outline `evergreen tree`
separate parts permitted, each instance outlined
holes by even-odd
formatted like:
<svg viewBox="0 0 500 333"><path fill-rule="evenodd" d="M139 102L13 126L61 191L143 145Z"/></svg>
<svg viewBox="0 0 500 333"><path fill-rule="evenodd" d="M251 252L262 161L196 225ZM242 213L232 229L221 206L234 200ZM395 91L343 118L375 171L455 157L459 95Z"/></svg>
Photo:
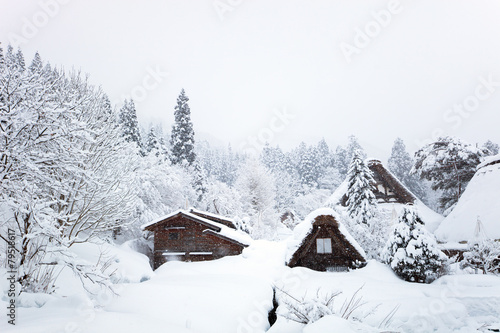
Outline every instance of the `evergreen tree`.
<svg viewBox="0 0 500 333"><path fill-rule="evenodd" d="M415 153L415 164L410 172L419 176L432 182L432 190L442 190L442 195L440 199L441 208L448 209L456 203L465 189L468 183L475 173L477 164L480 164L489 153L487 149L474 146L452 137L444 137L435 142L425 146Z"/></svg>
<svg viewBox="0 0 500 333"><path fill-rule="evenodd" d="M135 106L133 100L129 101L125 100L124 104L119 113L119 123L121 126L122 131L122 135L127 142L132 142L136 143L140 151L142 151L142 144Z"/></svg>
<svg viewBox="0 0 500 333"><path fill-rule="evenodd" d="M2 66L3 66L5 62L3 53L3 49L0 44L0 68L2 68Z"/></svg>
<svg viewBox="0 0 500 333"><path fill-rule="evenodd" d="M388 240L383 255L383 260L390 265L394 272L403 279L410 282L430 283L443 274L447 258L438 248L435 237L424 228L422 220L414 210L408 207L405 207L400 215L398 224L394 226L393 231Z"/></svg>
<svg viewBox="0 0 500 333"><path fill-rule="evenodd" d="M19 67L20 71L24 71L26 67L25 64L24 56L21 50L22 49L18 49L18 52L16 54L16 60Z"/></svg>
<svg viewBox="0 0 500 333"><path fill-rule="evenodd" d="M318 184L318 180L320 176L320 167L318 159L318 155L315 147L306 147L304 144L298 147L303 151L300 156L298 167L298 171L301 183L306 189L317 188Z"/></svg>
<svg viewBox="0 0 500 333"><path fill-rule="evenodd" d="M353 158L347 175L348 189L346 194L347 198L347 209L349 216L358 222L368 224L370 220L375 216L377 202L373 192L375 182L371 171L364 161L361 157L359 152L354 151Z"/></svg>
<svg viewBox="0 0 500 333"><path fill-rule="evenodd" d="M193 171L192 169L193 177L193 182L192 186L196 193L197 198L197 202L199 203L203 201L205 193L207 192L206 183L206 178L205 173L202 168L198 162L193 163ZM205 208L199 207L203 209Z"/></svg>
<svg viewBox="0 0 500 333"><path fill-rule="evenodd" d="M388 167L391 172L409 189L422 200L426 200L426 191L420 179L414 174L410 174L414 161L406 150L406 146L401 138L397 138L394 143L392 150L391 155L388 161Z"/></svg>
<svg viewBox="0 0 500 333"><path fill-rule="evenodd" d="M156 156L159 156L160 152L160 144L154 129L152 126L148 134L145 149L147 153L153 152Z"/></svg>
<svg viewBox="0 0 500 333"><path fill-rule="evenodd" d="M29 70L33 73L41 73L43 70L43 64L40 56L38 52L36 52L31 64L29 67Z"/></svg>
<svg viewBox="0 0 500 333"><path fill-rule="evenodd" d="M194 143L195 145L193 125L190 118L190 109L188 103L189 99L185 94L184 88L182 89L177 101L174 114L175 116L175 121L172 129L171 138L171 142L172 151L171 158L173 164L181 164L192 165L196 157L194 149Z"/></svg>

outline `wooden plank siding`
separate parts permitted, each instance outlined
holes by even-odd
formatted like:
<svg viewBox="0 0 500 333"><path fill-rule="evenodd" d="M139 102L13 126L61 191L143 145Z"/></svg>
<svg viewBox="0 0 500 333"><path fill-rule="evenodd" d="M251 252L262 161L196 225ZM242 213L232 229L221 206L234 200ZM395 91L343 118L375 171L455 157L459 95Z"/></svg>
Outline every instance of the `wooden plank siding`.
<svg viewBox="0 0 500 333"><path fill-rule="evenodd" d="M166 262L171 260L190 261L200 261L217 259L230 255L236 255L240 254L245 246L225 237L215 234L221 230L214 226L205 224L200 221L196 221L189 217L180 214L156 224L148 229L154 232L154 270Z"/></svg>

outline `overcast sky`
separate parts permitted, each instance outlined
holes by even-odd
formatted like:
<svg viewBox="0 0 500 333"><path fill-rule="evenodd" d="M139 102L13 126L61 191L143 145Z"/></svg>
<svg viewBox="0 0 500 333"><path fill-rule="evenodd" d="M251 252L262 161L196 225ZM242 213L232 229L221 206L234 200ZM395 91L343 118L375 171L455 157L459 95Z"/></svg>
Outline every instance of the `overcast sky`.
<svg viewBox="0 0 500 333"><path fill-rule="evenodd" d="M9 43L20 44L28 63L37 49L44 60L69 68L74 67L90 74L92 82L101 85L115 103L121 103L126 96L135 96L139 120L142 124L161 123L169 130L173 121L173 111L179 91L184 88L189 97L193 123L198 138L209 138L213 143L228 144L247 149L266 140L287 150L303 141L314 143L324 137L330 145L345 144L350 133L356 135L372 157L387 158L395 137L402 137L412 152L434 135L445 134L455 135L471 142L500 141L500 1L455 1L392 1L230 0L152 1L42 0L38 1L0 0L0 39L4 48Z"/></svg>

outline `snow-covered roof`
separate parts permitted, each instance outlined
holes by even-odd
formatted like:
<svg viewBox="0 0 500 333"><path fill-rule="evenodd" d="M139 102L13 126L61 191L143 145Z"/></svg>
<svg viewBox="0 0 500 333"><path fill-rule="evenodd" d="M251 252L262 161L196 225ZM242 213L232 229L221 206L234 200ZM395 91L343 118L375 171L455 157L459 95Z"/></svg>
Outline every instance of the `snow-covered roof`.
<svg viewBox="0 0 500 333"><path fill-rule="evenodd" d="M472 241L475 237L475 231L478 218L482 223L486 237L494 239L500 239L500 162L500 154L490 158L481 164L476 173L469 183L466 189L460 198L455 207L443 221L435 232L436 237L441 241L448 242Z"/></svg>
<svg viewBox="0 0 500 333"><path fill-rule="evenodd" d="M242 231L233 229L221 223L210 220L195 214L188 210L179 209L179 210L173 212L141 226L143 230L156 224L164 221L180 214L190 218L190 219L204 224L213 227L211 234L224 237L228 239L233 240L244 245L250 245L253 240L252 240L250 236ZM225 218L221 219L229 220ZM203 214L208 215L203 212Z"/></svg>
<svg viewBox="0 0 500 333"><path fill-rule="evenodd" d="M193 213L196 215L200 214L201 215L211 218L218 220L226 221L233 225L234 227L235 223L234 220L230 218L220 215L204 211L199 210L191 207L190 209L189 207L189 212Z"/></svg>
<svg viewBox="0 0 500 333"><path fill-rule="evenodd" d="M313 229L313 225L317 217L325 215L333 217L338 224L338 228L340 232L351 245L366 259L366 255L362 247L358 243L350 234L345 227L341 222L341 218L339 214L330 208L321 208L312 212L306 216L304 220L295 227L293 233L293 237L288 240L287 247L287 252L286 261L289 262L296 251L297 251L304 241L309 235Z"/></svg>
<svg viewBox="0 0 500 333"><path fill-rule="evenodd" d="M366 160L367 165L374 164L380 164L388 175L390 175L397 184L403 188L415 199L413 205L416 207L420 217L425 224L426 229L431 232L434 232L438 227L444 217L434 211L428 207L411 192L391 171L384 167L380 160L371 158ZM325 202L325 206L330 207L334 207L340 204L344 195L348 192L348 183L346 179ZM392 203L379 203L379 209L385 209L384 207L388 204L395 208L398 213L405 204L390 202Z"/></svg>

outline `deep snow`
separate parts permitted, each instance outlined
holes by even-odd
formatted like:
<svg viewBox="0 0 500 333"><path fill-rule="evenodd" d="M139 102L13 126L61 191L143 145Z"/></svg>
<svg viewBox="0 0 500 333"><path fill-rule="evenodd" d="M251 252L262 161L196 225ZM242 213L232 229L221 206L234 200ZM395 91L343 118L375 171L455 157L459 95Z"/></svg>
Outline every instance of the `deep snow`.
<svg viewBox="0 0 500 333"><path fill-rule="evenodd" d="M213 261L192 263L170 262L152 272L146 257L133 251L125 244L121 246L101 245L108 255L116 256L113 266L116 271L115 287L119 297L101 292L91 299L84 293L77 280L70 274L62 274L57 283L61 286L55 295L36 295L24 294L20 297L16 327L7 324L5 317L0 323L0 332L21 332L26 333L49 332L187 332L194 333L265 332L269 327L267 313L272 307L273 285L299 298L335 291L342 291L334 303L338 308L361 287L359 294L365 303L348 322L337 317L327 317L307 326L278 317L278 322L268 331L272 333L321 333L333 325L343 332L380 332L384 331L407 332L473 332L485 325L500 325L500 277L493 276L461 274L446 276L429 285L410 283L399 280L386 265L371 260L365 268L343 273L317 272L299 267L291 269L285 266L286 242L256 241L239 256L228 257ZM99 254L99 246L85 244L74 250L91 262ZM391 311L398 308L389 326L378 326ZM5 271L3 268L0 282L2 289L6 289ZM7 299L3 293L0 307L6 309ZM362 324L355 320L364 317ZM278 291L278 299L284 296ZM281 306L278 313L286 310Z"/></svg>

